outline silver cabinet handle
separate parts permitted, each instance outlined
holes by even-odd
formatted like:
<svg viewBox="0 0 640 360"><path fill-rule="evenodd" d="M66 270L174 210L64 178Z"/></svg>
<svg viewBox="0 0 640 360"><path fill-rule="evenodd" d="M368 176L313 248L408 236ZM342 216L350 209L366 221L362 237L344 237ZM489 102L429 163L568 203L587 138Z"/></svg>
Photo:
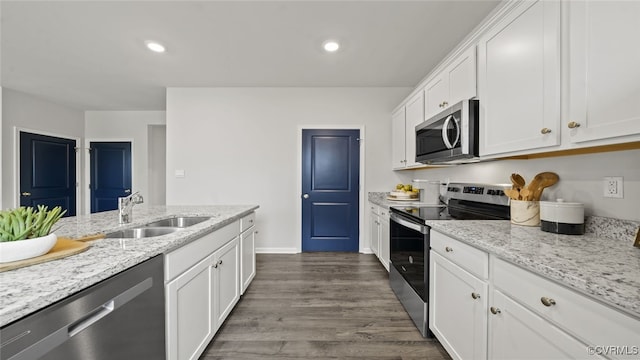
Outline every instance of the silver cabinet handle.
<svg viewBox="0 0 640 360"><path fill-rule="evenodd" d="M446 248L445 246L445 251L448 252L453 252L453 249L452 248L447 246Z"/></svg>
<svg viewBox="0 0 640 360"><path fill-rule="evenodd" d="M218 265L222 265L223 263L222 259L221 261L220 259L218 262Z"/></svg>
<svg viewBox="0 0 640 360"><path fill-rule="evenodd" d="M308 199L309 197L309 195L305 193L305 194L302 195L303 200L304 199Z"/></svg>
<svg viewBox="0 0 640 360"><path fill-rule="evenodd" d="M553 299L545 297L543 297L540 299L543 305L549 307L555 305L556 305L556 301Z"/></svg>
<svg viewBox="0 0 640 360"><path fill-rule="evenodd" d="M474 299L479 299L481 297L480 294L473 292L472 291L471 296Z"/></svg>
<svg viewBox="0 0 640 360"><path fill-rule="evenodd" d="M495 307L491 307L490 310L492 314L496 315L501 313L501 310L500 309Z"/></svg>
<svg viewBox="0 0 640 360"><path fill-rule="evenodd" d="M214 264L213 268L217 268L218 266L217 262L216 264Z"/></svg>

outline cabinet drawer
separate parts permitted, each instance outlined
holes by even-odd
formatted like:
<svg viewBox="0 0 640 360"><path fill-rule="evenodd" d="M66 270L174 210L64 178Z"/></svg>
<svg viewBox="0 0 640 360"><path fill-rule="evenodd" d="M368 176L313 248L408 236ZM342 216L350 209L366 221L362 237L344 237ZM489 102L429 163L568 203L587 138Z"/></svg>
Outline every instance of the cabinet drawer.
<svg viewBox="0 0 640 360"><path fill-rule="evenodd" d="M494 286L510 296L544 318L549 320L586 343L590 346L629 346L629 350L640 345L640 319L633 318L611 307L598 302L582 294L505 261L495 258L493 262L493 272ZM607 354L615 358L619 358L614 354Z"/></svg>
<svg viewBox="0 0 640 360"><path fill-rule="evenodd" d="M488 254L485 252L435 231L431 230L430 235L431 249L448 259L459 266L474 274L482 279L488 279Z"/></svg>
<svg viewBox="0 0 640 360"><path fill-rule="evenodd" d="M165 255L165 282L171 280L197 263L202 259L211 254L219 248L238 235L239 231L239 221L236 221L201 237Z"/></svg>
<svg viewBox="0 0 640 360"><path fill-rule="evenodd" d="M376 205L370 203L369 205L370 209L371 212L377 215L379 215L380 208Z"/></svg>
<svg viewBox="0 0 640 360"><path fill-rule="evenodd" d="M240 223L241 232L243 232L248 229L255 224L255 212L253 212L241 218Z"/></svg>
<svg viewBox="0 0 640 360"><path fill-rule="evenodd" d="M385 208L381 207L378 208L378 213L381 217L382 218L386 218L384 219L389 220L389 210Z"/></svg>

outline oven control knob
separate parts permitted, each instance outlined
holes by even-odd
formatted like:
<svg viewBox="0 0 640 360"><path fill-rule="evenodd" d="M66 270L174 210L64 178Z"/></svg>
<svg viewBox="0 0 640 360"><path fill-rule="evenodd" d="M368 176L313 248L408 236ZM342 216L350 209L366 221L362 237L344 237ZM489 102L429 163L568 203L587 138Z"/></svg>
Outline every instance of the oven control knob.
<svg viewBox="0 0 640 360"><path fill-rule="evenodd" d="M409 263L412 264L414 263L413 257L411 256L409 256L408 259Z"/></svg>

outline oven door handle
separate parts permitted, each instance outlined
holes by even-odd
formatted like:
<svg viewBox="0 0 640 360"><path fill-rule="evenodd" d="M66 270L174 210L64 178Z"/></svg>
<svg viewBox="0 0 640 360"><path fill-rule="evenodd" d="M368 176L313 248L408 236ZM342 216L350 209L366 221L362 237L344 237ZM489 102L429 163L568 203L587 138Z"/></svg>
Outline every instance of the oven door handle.
<svg viewBox="0 0 640 360"><path fill-rule="evenodd" d="M418 224L408 221L404 219L400 216L393 213L391 213L390 216L390 220L391 220L402 226L406 227L419 232L423 234L428 234L428 227L423 225Z"/></svg>

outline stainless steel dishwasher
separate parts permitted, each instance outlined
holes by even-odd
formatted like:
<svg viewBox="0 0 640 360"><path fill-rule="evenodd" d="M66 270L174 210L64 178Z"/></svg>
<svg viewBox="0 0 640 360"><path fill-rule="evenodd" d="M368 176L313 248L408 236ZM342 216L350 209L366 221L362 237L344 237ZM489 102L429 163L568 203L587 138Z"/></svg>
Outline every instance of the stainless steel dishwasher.
<svg viewBox="0 0 640 360"><path fill-rule="evenodd" d="M14 360L27 359L84 359L165 359L165 330L163 270L163 256L159 255L90 287L48 307L0 329L0 359Z"/></svg>

